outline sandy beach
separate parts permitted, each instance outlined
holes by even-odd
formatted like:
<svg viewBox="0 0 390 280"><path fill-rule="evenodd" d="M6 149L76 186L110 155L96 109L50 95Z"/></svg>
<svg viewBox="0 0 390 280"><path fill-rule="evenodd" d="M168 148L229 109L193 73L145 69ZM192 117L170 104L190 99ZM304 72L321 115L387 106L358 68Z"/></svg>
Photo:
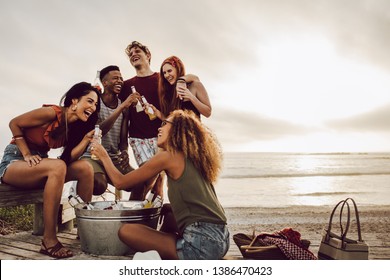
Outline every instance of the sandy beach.
<svg viewBox="0 0 390 280"><path fill-rule="evenodd" d="M228 218L228 224L231 236L236 233L242 233L251 234L254 228L258 232L273 232L288 227L300 232L302 239L307 239L311 241L310 249L316 256L321 239L323 228L327 227L333 206L293 206L295 207L273 208L246 208L242 207L232 208L225 208L226 214ZM369 259L390 259L390 206L358 206L361 227L362 237L370 245L370 252ZM231 237L231 245L230 252L234 255L241 255L236 245ZM352 239L357 237L356 231L356 225L354 222L351 227L351 233L347 236Z"/></svg>
<svg viewBox="0 0 390 280"><path fill-rule="evenodd" d="M264 232L273 232L288 227L300 232L302 239L308 239L311 243L309 249L317 256L323 228L327 226L329 221L329 216L333 207L327 206L296 206L292 207L272 208L263 208L255 207L251 208L239 207L225 209L228 220L228 225L231 236L231 242L229 251L224 259L232 260L243 259L239 250L233 240L233 235L239 233L252 234L254 228L257 233ZM370 248L369 259L374 260L390 260L390 206L359 206L362 235L363 239L369 244ZM0 259L51 259L51 258L38 253L42 236L31 235L31 232L19 232L0 237ZM59 233L61 241L73 250L75 255L72 259L76 260L91 259L129 259L129 256L99 256L86 254L80 250L80 241L76 239L77 231L75 228L72 232L63 232ZM347 236L353 239L357 237L356 232L356 224L352 223L351 233Z"/></svg>

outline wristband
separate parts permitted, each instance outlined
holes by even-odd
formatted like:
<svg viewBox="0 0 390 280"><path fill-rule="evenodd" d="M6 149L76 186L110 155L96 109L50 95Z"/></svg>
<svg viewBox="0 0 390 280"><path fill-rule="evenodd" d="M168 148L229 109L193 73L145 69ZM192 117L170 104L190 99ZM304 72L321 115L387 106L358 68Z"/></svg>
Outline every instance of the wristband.
<svg viewBox="0 0 390 280"><path fill-rule="evenodd" d="M12 140L17 140L25 138L24 137L24 135L16 135L12 137Z"/></svg>

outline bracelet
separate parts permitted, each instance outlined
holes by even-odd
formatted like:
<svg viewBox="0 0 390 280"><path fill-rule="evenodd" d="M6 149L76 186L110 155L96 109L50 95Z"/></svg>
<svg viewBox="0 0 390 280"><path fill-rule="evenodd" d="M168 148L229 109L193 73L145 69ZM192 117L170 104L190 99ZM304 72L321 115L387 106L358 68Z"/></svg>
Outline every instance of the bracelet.
<svg viewBox="0 0 390 280"><path fill-rule="evenodd" d="M12 140L19 140L24 138L24 136L22 135L16 135L12 137Z"/></svg>

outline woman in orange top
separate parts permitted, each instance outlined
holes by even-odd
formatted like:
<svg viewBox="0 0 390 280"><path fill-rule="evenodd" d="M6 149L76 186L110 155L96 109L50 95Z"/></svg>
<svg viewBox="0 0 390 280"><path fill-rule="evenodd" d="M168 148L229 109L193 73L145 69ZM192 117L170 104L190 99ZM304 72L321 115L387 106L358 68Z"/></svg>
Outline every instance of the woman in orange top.
<svg viewBox="0 0 390 280"><path fill-rule="evenodd" d="M64 183L73 180L78 181L77 192L84 201L90 201L92 197L94 172L91 165L85 161L77 160L86 148L93 136L93 128L97 121L97 113L100 107L98 91L88 83L82 82L73 86L64 96L61 101L64 106L50 105L45 105L41 108L36 109L16 117L10 121L9 126L13 135L11 143L5 149L3 158L0 164L0 181L10 185L28 190L44 184L43 204L44 226L44 233L40 252L56 258L67 258L73 255L71 251L65 248L58 240L56 234L56 222ZM62 155L57 159L48 159L48 151L52 148L59 148L64 147Z"/></svg>

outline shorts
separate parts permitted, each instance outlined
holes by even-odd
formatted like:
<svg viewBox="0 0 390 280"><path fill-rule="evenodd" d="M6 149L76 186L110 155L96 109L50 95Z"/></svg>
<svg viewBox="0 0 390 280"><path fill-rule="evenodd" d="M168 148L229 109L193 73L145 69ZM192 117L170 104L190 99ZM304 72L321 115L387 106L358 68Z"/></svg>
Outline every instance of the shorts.
<svg viewBox="0 0 390 280"><path fill-rule="evenodd" d="M12 162L19 160L24 160L24 158L17 145L13 144L8 144L5 149L4 152L3 157L0 164L0 183L2 183L2 178L5 174L6 170ZM31 155L38 155L42 158L48 158L48 153L46 152L42 152L35 150L30 150Z"/></svg>
<svg viewBox="0 0 390 280"><path fill-rule="evenodd" d="M229 249L229 232L226 225L203 222L196 222L184 228L183 236L177 240L176 245L177 254L180 260L218 260L223 258Z"/></svg>
<svg viewBox="0 0 390 280"><path fill-rule="evenodd" d="M157 137L153 138L146 139L132 138L130 136L129 141L130 145L133 151L135 159L138 165L139 166L140 166L151 158L156 154L158 150L157 143Z"/></svg>

